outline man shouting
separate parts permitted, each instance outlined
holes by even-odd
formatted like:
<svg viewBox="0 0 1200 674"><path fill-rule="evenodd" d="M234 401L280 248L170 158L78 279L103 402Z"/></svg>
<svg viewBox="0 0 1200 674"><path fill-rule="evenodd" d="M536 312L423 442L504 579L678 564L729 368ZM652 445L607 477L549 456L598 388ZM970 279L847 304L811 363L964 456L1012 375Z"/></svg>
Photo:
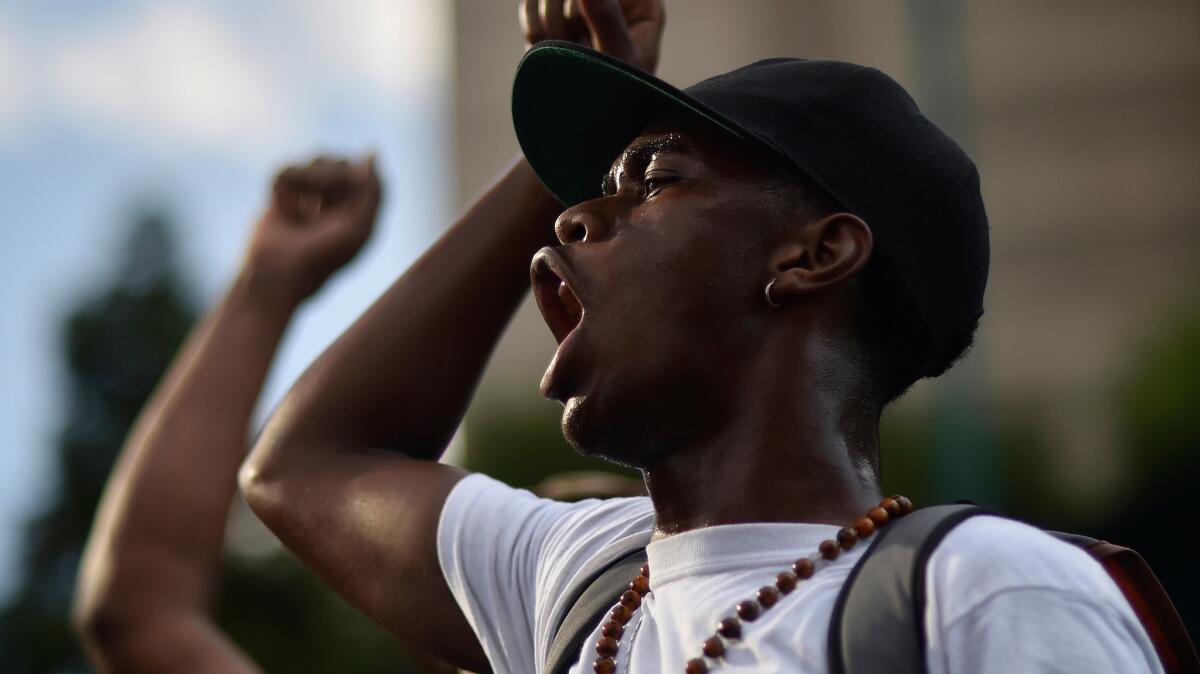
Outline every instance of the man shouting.
<svg viewBox="0 0 1200 674"><path fill-rule="evenodd" d="M882 409L919 379L944 373L968 348L982 312L988 265L988 229L974 164L924 116L900 86L879 71L838 62L773 59L752 64L681 91L652 77L663 19L658 1L524 2L520 7L529 49L515 78L512 114L524 156L309 369L274 416L242 472L243 491L259 516L334 588L401 638L472 671L542 672L556 628L585 581L632 551L645 548L649 561L585 641L571 672L823 672L833 601L873 532L912 507L880 493L878 424ZM954 529L930 560L924 648L930 671L1157 671L1153 648L1117 587L1086 554L1025 525L979 516ZM577 450L642 470L650 497L562 504L436 463L466 407L488 355L526 288L529 270L540 309L560 346L541 383L543 394L564 404L563 433Z"/></svg>

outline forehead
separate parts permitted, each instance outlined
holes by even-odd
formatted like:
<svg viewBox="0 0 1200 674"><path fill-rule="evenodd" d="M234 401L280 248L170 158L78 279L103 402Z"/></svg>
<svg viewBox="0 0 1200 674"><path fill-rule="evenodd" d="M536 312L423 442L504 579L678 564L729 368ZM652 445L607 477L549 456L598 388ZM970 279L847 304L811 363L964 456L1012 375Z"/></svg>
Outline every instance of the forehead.
<svg viewBox="0 0 1200 674"><path fill-rule="evenodd" d="M669 152L684 154L714 166L735 170L757 154L746 142L692 114L675 111L667 111L656 114L639 134L613 160L608 174L615 178L625 167L648 163L655 154Z"/></svg>
<svg viewBox="0 0 1200 674"><path fill-rule="evenodd" d="M692 155L696 153L693 147L693 143L685 134L674 130L664 129L660 131L644 132L628 144L618 157L614 161L610 169L609 174L614 176L625 167L647 164L655 155L667 152Z"/></svg>

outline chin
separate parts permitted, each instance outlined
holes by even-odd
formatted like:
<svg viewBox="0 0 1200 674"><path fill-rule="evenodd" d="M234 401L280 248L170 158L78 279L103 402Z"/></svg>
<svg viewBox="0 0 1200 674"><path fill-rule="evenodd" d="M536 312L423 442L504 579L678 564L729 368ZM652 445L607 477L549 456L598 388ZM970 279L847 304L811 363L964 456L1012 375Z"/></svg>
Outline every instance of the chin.
<svg viewBox="0 0 1200 674"><path fill-rule="evenodd" d="M670 444L661 437L666 426L656 421L644 406L631 406L637 409L613 410L603 410L597 401L586 396L574 396L567 401L562 418L562 430L565 440L582 455L601 459L620 465L637 469L646 469L653 465Z"/></svg>

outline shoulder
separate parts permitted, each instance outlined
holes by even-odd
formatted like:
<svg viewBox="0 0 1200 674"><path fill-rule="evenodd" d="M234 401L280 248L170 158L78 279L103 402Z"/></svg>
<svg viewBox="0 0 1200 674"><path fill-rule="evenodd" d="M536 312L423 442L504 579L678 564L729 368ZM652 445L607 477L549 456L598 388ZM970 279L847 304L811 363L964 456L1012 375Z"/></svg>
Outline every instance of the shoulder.
<svg viewBox="0 0 1200 674"><path fill-rule="evenodd" d="M927 603L925 609L927 656L931 672L973 671L983 673L1019 671L1162 672L1154 648L1122 593L1100 564L1085 551L1026 524L994 516L977 516L966 520L950 531L931 555L926 569Z"/></svg>
<svg viewBox="0 0 1200 674"><path fill-rule="evenodd" d="M648 497L592 499L572 504L547 534L537 573L539 586L545 590L538 597L546 601L541 607L547 619L552 620L566 611L567 604L588 580L619 559L649 543L654 525L654 511Z"/></svg>
<svg viewBox="0 0 1200 674"><path fill-rule="evenodd" d="M624 498L590 499L569 504L546 541L549 553L567 554L570 549L578 546L582 540L591 539L614 542L629 538L636 539L639 545L645 545L653 528L654 518L653 506L647 497L624 497Z"/></svg>
<svg viewBox="0 0 1200 674"><path fill-rule="evenodd" d="M942 608L941 621L949 622L1005 593L1026 591L1070 595L1115 607L1126 606L1123 595L1099 563L1077 546L1060 540L1033 526L998 516L977 516L966 520L950 531L931 555L926 572L926 581L932 600L935 596Z"/></svg>
<svg viewBox="0 0 1200 674"><path fill-rule="evenodd" d="M538 601L557 597L629 552L648 543L653 529L654 511L647 497L599 499L565 502L542 498L524 489L515 488L481 474L474 474L460 481L448 497L439 524L439 545L444 569L456 558L474 562L489 557L492 564L502 561L526 571Z"/></svg>
<svg viewBox="0 0 1200 674"><path fill-rule="evenodd" d="M531 671L531 663L543 661L556 616L561 614L574 589L597 568L648 542L653 525L653 512L647 498L626 498L584 501L571 503L542 498L526 490L509 486L480 473L462 479L447 497L439 520L438 557L446 582L496 671Z"/></svg>

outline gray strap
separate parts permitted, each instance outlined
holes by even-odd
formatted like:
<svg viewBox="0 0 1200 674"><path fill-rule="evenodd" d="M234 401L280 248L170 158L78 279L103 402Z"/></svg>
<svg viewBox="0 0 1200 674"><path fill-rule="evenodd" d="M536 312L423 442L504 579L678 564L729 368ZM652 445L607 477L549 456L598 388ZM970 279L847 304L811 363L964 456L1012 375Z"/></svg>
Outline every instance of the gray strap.
<svg viewBox="0 0 1200 674"><path fill-rule="evenodd" d="M608 610L614 605L647 559L645 549L641 548L616 561L592 580L577 598L559 625L548 652L544 674L566 674L578 660L585 641L599 623Z"/></svg>
<svg viewBox="0 0 1200 674"><path fill-rule="evenodd" d="M954 526L971 516L990 513L974 505L942 505L923 508L889 524L881 531L852 571L837 599L831 619L829 639L829 666L831 674L922 674L927 671L925 654L926 642L923 621L925 602L925 567L935 547Z"/></svg>

